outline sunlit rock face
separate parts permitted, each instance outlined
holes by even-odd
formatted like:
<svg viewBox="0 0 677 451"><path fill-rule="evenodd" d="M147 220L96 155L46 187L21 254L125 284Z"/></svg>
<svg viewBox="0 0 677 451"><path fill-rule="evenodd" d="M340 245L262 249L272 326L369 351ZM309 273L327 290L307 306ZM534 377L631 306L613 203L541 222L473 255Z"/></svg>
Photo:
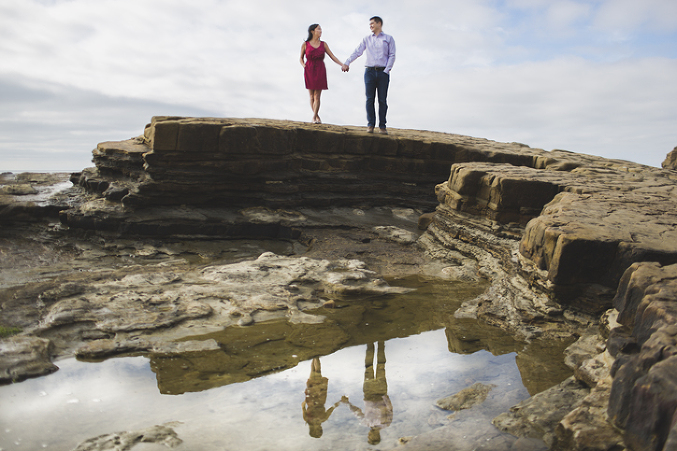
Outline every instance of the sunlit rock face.
<svg viewBox="0 0 677 451"><path fill-rule="evenodd" d="M677 170L677 147L676 147L665 157L667 158L663 161L662 166L664 169L673 170Z"/></svg>

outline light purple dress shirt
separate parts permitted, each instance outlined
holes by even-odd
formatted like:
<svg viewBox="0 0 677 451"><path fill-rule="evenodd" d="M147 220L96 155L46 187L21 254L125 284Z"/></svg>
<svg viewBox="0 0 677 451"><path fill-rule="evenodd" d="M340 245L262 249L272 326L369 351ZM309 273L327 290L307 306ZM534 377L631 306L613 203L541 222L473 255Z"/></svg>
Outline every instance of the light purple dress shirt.
<svg viewBox="0 0 677 451"><path fill-rule="evenodd" d="M373 34L366 36L350 56L345 62L346 65L350 65L350 63L362 55L365 50L367 51L365 67L384 67L384 73L389 73L394 65L396 50L395 42L392 36L386 34L382 32L377 35Z"/></svg>

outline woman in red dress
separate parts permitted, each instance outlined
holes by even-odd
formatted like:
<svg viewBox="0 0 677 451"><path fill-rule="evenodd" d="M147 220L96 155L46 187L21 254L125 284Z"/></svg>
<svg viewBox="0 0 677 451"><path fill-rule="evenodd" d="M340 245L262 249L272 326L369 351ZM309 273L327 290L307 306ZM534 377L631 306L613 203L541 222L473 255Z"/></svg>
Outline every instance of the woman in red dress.
<svg viewBox="0 0 677 451"><path fill-rule="evenodd" d="M344 66L333 54L326 43L320 40L322 34L322 30L319 24L312 24L308 30L308 38L303 44L301 50L300 62L304 69L304 75L306 87L309 91L311 107L313 111L313 123L322 123L319 116L320 98L322 90L328 89L327 83L326 68L323 60L326 53L335 62L340 66Z"/></svg>

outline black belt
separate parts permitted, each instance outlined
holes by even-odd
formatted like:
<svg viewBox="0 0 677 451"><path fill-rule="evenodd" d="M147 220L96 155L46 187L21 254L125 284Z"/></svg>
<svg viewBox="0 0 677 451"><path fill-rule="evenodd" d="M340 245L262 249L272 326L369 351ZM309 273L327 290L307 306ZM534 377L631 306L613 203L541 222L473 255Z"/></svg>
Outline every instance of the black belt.
<svg viewBox="0 0 677 451"><path fill-rule="evenodd" d="M384 71L385 67L366 67L367 69L379 71Z"/></svg>

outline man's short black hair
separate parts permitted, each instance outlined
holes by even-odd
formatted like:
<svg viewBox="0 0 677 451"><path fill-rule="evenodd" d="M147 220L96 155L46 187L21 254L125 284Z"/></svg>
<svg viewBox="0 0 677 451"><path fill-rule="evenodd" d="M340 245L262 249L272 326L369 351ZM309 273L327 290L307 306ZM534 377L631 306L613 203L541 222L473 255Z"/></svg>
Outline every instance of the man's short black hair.
<svg viewBox="0 0 677 451"><path fill-rule="evenodd" d="M381 17L377 16L374 16L370 18L370 21L373 20L378 23L383 24L383 21Z"/></svg>

